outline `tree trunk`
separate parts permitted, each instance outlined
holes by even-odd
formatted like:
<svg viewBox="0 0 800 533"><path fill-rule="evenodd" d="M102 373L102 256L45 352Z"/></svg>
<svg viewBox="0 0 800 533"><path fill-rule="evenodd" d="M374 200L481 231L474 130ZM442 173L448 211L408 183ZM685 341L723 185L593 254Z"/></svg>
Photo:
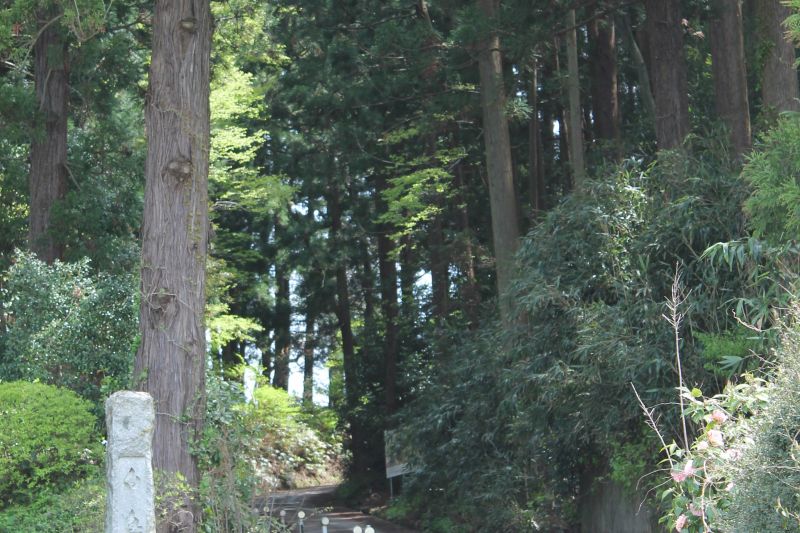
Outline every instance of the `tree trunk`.
<svg viewBox="0 0 800 533"><path fill-rule="evenodd" d="M30 202L29 209L30 217L28 239L30 249L42 260L48 263L63 258L64 247L53 235L51 217L51 211L54 205L67 194L67 134L69 82L68 77L68 45L64 36L64 31L59 24L49 22L58 15L55 10L50 10L37 16L40 25L44 27L33 46L34 62L34 84L39 111L31 145L29 182Z"/></svg>
<svg viewBox="0 0 800 533"><path fill-rule="evenodd" d="M390 235L391 228L386 224L381 224L378 230L378 258L381 300L381 307L384 323L384 366L385 370L384 381L384 392L386 409L388 414L394 413L397 406L397 366L398 338L397 269L394 257L395 245ZM386 205L382 198L382 193L387 187L385 178L381 176L378 180L375 194L378 214L386 212Z"/></svg>
<svg viewBox="0 0 800 533"><path fill-rule="evenodd" d="M591 86L595 136L599 139L610 141L618 141L620 136L620 113L617 84L616 37L614 20L611 16L594 20L589 27L592 42L590 66L591 70Z"/></svg>
<svg viewBox="0 0 800 533"><path fill-rule="evenodd" d="M190 453L190 444L201 432L205 407L204 373L206 365L206 349L204 319L205 295L205 267L208 239L207 191L209 140L209 74L211 23L208 0L156 0L153 21L153 42L145 116L147 136L146 180L142 237L141 295L140 316L141 340L135 363L134 375L140 389L149 392L154 399L157 413L153 441L153 465L155 469L182 476L182 482L193 489L198 486L199 476L195 457ZM181 503L183 510L159 523L158 531L196 531L201 512L187 497Z"/></svg>
<svg viewBox="0 0 800 533"><path fill-rule="evenodd" d="M650 54L649 69L654 96L656 116L655 125L658 150L679 148L689 131L688 94L686 67L683 45L683 30L681 24L681 0L645 0L647 34Z"/></svg>
<svg viewBox="0 0 800 533"><path fill-rule="evenodd" d="M568 99L568 112L567 119L568 123L569 155L572 171L574 189L580 189L583 185L585 174L584 149L581 104L580 99L580 79L579 72L575 14L574 10L570 10L567 17L566 45L568 74L565 81Z"/></svg>
<svg viewBox="0 0 800 533"><path fill-rule="evenodd" d="M290 369L289 365L291 348L291 315L289 271L279 261L276 265L276 294L275 317L275 354L272 385L288 391Z"/></svg>
<svg viewBox="0 0 800 533"><path fill-rule="evenodd" d="M740 0L713 0L713 14L710 24L710 39L715 95L715 105L718 114L728 128L734 153L736 159L741 160L742 156L752 148L746 71L742 27L742 16Z"/></svg>
<svg viewBox="0 0 800 533"><path fill-rule="evenodd" d="M303 369L303 404L309 407L313 405L314 369L315 358L314 353L314 334L316 315L316 311L314 308L314 303L309 301L307 305L305 321L305 335L303 349L304 362Z"/></svg>
<svg viewBox="0 0 800 533"><path fill-rule="evenodd" d="M347 416L350 423L351 444L350 448L353 455L353 469L357 472L361 473L367 470L366 461L365 440L358 417L352 415L358 406L358 401L360 396L357 364L355 358L355 345L352 324L349 289L348 284L346 265L341 258L337 258L335 267L336 275L336 314L340 331L344 376L345 402L347 409ZM328 213L330 218L330 241L333 251L339 250L342 246L341 228L342 230L340 192L333 177L330 182L327 198Z"/></svg>
<svg viewBox="0 0 800 533"><path fill-rule="evenodd" d="M638 80L638 89L637 93L642 107L644 111L651 119L654 125L656 116L655 111L655 105L648 68L641 50L631 28L629 18L626 16L618 18L618 25L623 33L624 41L629 49L635 67Z"/></svg>
<svg viewBox="0 0 800 533"><path fill-rule="evenodd" d="M538 78L538 66L535 60L530 68L530 82L528 94L528 103L531 109L531 114L528 125L529 158L528 173L528 192L530 204L534 217L544 210L544 204L545 188L543 166L543 147L541 131L541 124L539 119Z"/></svg>
<svg viewBox="0 0 800 533"><path fill-rule="evenodd" d="M485 145L494 249L500 316L505 321L510 319L511 309L506 294L513 276L514 266L514 255L518 247L519 233L519 225L513 175L508 122L505 114L506 96L503 78L502 61L499 36L494 31L483 40L480 46L479 65L484 141ZM478 6L485 17L494 22L498 11L498 0L478 0Z"/></svg>
<svg viewBox="0 0 800 533"><path fill-rule="evenodd" d="M794 65L795 61L795 45L787 36L783 22L791 13L791 9L778 0L756 0L756 10L759 27L758 33L766 42L765 48L767 52L761 72L761 85L762 107L767 116L785 111L796 111L800 110L797 72Z"/></svg>

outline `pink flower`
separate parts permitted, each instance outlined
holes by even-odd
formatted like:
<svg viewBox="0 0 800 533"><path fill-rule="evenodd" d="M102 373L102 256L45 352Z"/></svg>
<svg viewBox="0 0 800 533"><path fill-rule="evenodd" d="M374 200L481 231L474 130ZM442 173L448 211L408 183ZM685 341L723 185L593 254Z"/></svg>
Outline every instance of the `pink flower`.
<svg viewBox="0 0 800 533"><path fill-rule="evenodd" d="M711 416L713 420L719 424L722 424L727 421L728 417L722 410L714 410Z"/></svg>
<svg viewBox="0 0 800 533"><path fill-rule="evenodd" d="M722 433L718 430L710 430L708 433L708 440L711 445L720 447L724 446L724 439Z"/></svg>
<svg viewBox="0 0 800 533"><path fill-rule="evenodd" d="M677 483L683 482L687 477L686 473L685 473L681 471L673 471L671 474L672 479Z"/></svg>
<svg viewBox="0 0 800 533"><path fill-rule="evenodd" d="M692 502L689 506L689 510L691 514L697 517L701 517L703 515L703 511L702 508L697 508Z"/></svg>
<svg viewBox="0 0 800 533"><path fill-rule="evenodd" d="M693 466L693 461L689 460L684 467L683 471L674 471L670 474L673 480L678 483L682 482L689 477L693 476L696 471Z"/></svg>
<svg viewBox="0 0 800 533"><path fill-rule="evenodd" d="M703 451L708 449L709 445L707 441L701 441L696 444L696 449L699 451Z"/></svg>
<svg viewBox="0 0 800 533"><path fill-rule="evenodd" d="M678 532L682 531L685 527L688 520L687 516L683 514L681 514L677 519L676 521L675 528Z"/></svg>

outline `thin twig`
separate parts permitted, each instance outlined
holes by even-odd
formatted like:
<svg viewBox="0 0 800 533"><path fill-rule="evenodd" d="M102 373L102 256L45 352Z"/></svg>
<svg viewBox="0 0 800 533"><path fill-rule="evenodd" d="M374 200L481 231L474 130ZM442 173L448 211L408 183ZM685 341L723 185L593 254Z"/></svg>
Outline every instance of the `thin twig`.
<svg viewBox="0 0 800 533"><path fill-rule="evenodd" d="M649 410L644 403L637 391L632 381L631 386L638 401L644 413L648 420L648 424L655 432L661 442L663 448L667 453L667 458L670 464L672 470L674 467L674 463L670 454L669 454L667 446L661 434L653 417L653 410Z"/></svg>

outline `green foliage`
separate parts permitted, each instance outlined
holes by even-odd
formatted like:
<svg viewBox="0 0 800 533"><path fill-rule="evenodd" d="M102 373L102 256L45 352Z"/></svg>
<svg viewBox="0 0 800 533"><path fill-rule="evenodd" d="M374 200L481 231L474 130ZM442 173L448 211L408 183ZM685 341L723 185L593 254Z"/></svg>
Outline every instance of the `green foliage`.
<svg viewBox="0 0 800 533"><path fill-rule="evenodd" d="M200 487L200 499L203 510L203 530L208 532L249 531L258 524L258 518L252 511L256 496L267 492L264 482L256 474L255 462L258 446L258 435L255 428L247 422L243 389L239 383L223 380L216 373L208 372L206 378L206 413L203 437L193 446L203 475Z"/></svg>
<svg viewBox="0 0 800 533"><path fill-rule="evenodd" d="M72 391L39 383L12 382L0 384L0 447L4 451L0 455L0 505L16 501L33 501L41 491L65 486L68 482L87 473L100 459L102 452L96 430L92 404L80 398Z"/></svg>
<svg viewBox="0 0 800 533"><path fill-rule="evenodd" d="M206 379L207 401L206 416L203 436L194 446L203 475L200 497L204 513L203 530L210 533L233 531L241 532L261 530L265 517L253 513L259 500L277 488L317 482L333 481L327 474L337 470L341 452L341 440L336 432L327 433L319 429L330 423L324 411L304 413L299 404L284 391L265 384L256 389L255 398L256 404L246 404L241 382L224 380L217 373L209 372ZM231 372L231 377L237 377L236 372Z"/></svg>
<svg viewBox="0 0 800 533"><path fill-rule="evenodd" d="M686 413L697 431L692 447L687 451L673 443L665 450L671 473L671 483L661 494L661 499L670 505L660 522L689 531L703 531L705 527L715 531L796 531L800 523L800 462L796 437L800 422L797 411L800 400L800 330L795 309L790 324L782 326L781 344L777 351L776 364L766 373L767 381L746 373L741 383L728 385L722 393L707 397L698 389L681 391L687 405Z"/></svg>
<svg viewBox="0 0 800 533"><path fill-rule="evenodd" d="M723 516L723 526L730 530L755 531L796 531L800 525L800 458L797 437L800 421L798 407L800 403L800 329L795 308L791 324L785 327L776 359L777 364L771 378L771 383L766 395L755 399L766 402L762 409L756 413L749 425L745 427L747 434L739 454L735 452L731 478L732 485L730 506Z"/></svg>
<svg viewBox="0 0 800 533"><path fill-rule="evenodd" d="M700 341L702 348L702 356L706 361L703 367L725 378L730 378L756 369L760 363L755 355L763 352L764 338L751 330L741 327L735 330L725 331L719 334L695 332L694 336Z"/></svg>
<svg viewBox="0 0 800 533"><path fill-rule="evenodd" d="M11 506L0 511L0 531L12 531L18 533L39 533L43 531L54 533L102 533L105 529L105 507L106 487L105 470L100 467L93 467L86 479L76 481L60 492L42 491L28 504Z"/></svg>
<svg viewBox="0 0 800 533"><path fill-rule="evenodd" d="M327 482L334 481L339 470L342 455L341 440L337 432L330 427L330 422L324 420L330 417L319 414L330 411L321 411L308 415L304 415L298 402L284 390L266 385L257 388L254 395L254 405L248 413L248 423L258 428L262 437L259 444L259 468L263 477L274 480L277 485L293 487L312 484L316 481ZM321 432L327 428L327 433Z"/></svg>
<svg viewBox="0 0 800 533"><path fill-rule="evenodd" d="M6 331L0 345L0 380L34 379L71 389L99 405L103 393L119 389L127 383L133 356L133 346L136 334L136 312L134 298L134 280L127 276L91 275L88 261L47 265L30 254L19 252L6 277L2 292Z"/></svg>
<svg viewBox="0 0 800 533"><path fill-rule="evenodd" d="M492 526L478 510L488 506L502 510L502 521L534 520L542 527L560 527L576 519L574 502L592 487L585 485L585 471L606 475L630 489L657 481L650 475L658 458L652 436L642 432L641 410L631 389L632 382L650 405L674 405L673 337L662 316L677 264L692 295L683 330L684 376L688 383L714 382L693 331L724 338L737 327L729 312L730 294L746 294L746 276L702 259L702 252L715 242L737 239L743 230L740 206L746 192L737 178L719 171L713 153L698 150L698 155L666 154L648 169L628 160L609 176L588 181L586 194L567 196L523 241L518 254L520 272L512 290L521 320L513 327L484 328L467 339L460 330L448 341L453 350L404 417L404 449L414 450L413 461L419 468L407 487L412 498L420 495L423 508L451 509L477 531ZM680 422L677 409L662 409L660 424L671 432Z"/></svg>
<svg viewBox="0 0 800 533"><path fill-rule="evenodd" d="M787 115L770 131L764 136L743 170L743 175L754 191L745 204L754 235L773 244L781 244L794 238L800 231L800 115Z"/></svg>

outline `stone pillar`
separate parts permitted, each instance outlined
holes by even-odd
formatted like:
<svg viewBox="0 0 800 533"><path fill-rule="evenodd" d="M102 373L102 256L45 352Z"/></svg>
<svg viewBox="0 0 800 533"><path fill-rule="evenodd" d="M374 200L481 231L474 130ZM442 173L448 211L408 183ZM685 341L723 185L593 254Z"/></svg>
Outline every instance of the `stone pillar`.
<svg viewBox="0 0 800 533"><path fill-rule="evenodd" d="M108 438L107 449L107 501L105 533L155 533L156 527L154 505L154 489L152 463L152 442L154 426L154 407L152 397L145 392L120 391L111 395L105 403L106 421Z"/></svg>

